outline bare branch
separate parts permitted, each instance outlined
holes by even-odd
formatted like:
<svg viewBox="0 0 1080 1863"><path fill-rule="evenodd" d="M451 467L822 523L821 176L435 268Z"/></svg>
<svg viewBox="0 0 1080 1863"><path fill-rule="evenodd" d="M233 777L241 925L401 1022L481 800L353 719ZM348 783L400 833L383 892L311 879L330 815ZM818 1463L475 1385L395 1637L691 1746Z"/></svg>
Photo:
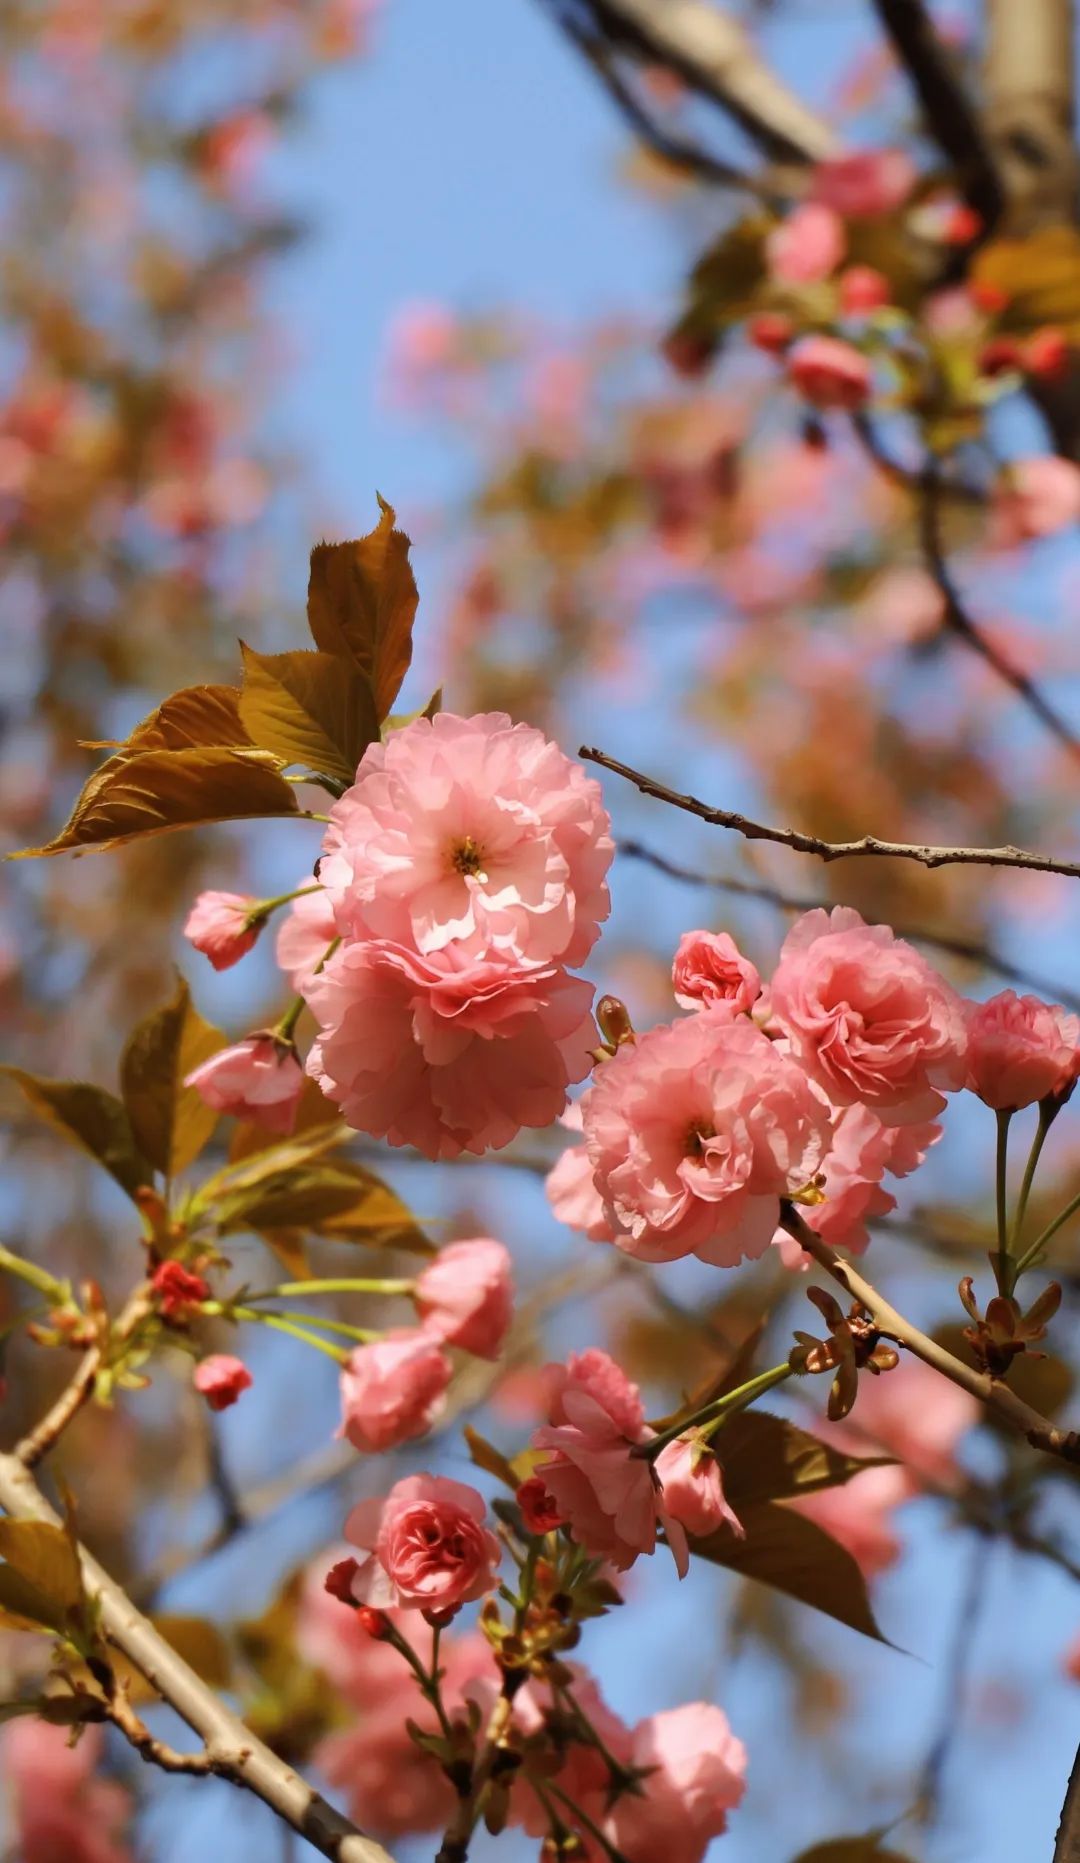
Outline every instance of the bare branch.
<svg viewBox="0 0 1080 1863"><path fill-rule="evenodd" d="M894 925L895 934L909 942L920 944L982 967L1020 986L1080 1012L1080 996L1061 985L1039 977L1012 963L987 943L904 925ZM819 897L794 896L761 882L753 882L739 877L705 874L678 864L635 840L621 840L616 847L621 856L639 861L680 882L761 901L785 912L800 913L827 906L830 902Z"/></svg>
<svg viewBox="0 0 1080 1863"><path fill-rule="evenodd" d="M739 813L713 807L690 795L679 793L595 748L582 746L577 753L583 761L594 763L633 783L640 792L691 814L709 823L738 833L748 840L772 842L829 862L840 859L875 857L906 859L932 869L948 865L967 865L1014 868L1058 874L1070 878L1080 878L1080 863L1064 861L1009 845L993 848L955 847L895 842L868 835L852 842L833 842L798 830L778 828L758 823Z"/></svg>
<svg viewBox="0 0 1080 1863"><path fill-rule="evenodd" d="M617 45L632 51L648 63L665 66L678 74L691 90L723 108L774 159L802 164L817 162L837 152L838 142L832 128L772 72L741 25L729 15L703 0L585 0L595 21Z"/></svg>
<svg viewBox="0 0 1080 1863"><path fill-rule="evenodd" d="M104 1633L204 1743L206 1769L255 1794L332 1863L394 1863L388 1853L335 1810L287 1764L270 1751L213 1693L89 1553L79 1548L86 1590L98 1600ZM30 1472L15 1455L1 1455L0 1460L0 1504L11 1518L60 1524L58 1516L43 1497ZM183 1769L203 1771L197 1754L195 1768L185 1765Z"/></svg>
<svg viewBox="0 0 1080 1863"><path fill-rule="evenodd" d="M1003 211L1005 195L994 154L980 118L958 76L951 53L941 40L921 0L875 0L875 7L884 30L909 77L921 105L929 132L955 169L966 200L976 210L987 228L993 227Z"/></svg>
<svg viewBox="0 0 1080 1863"><path fill-rule="evenodd" d="M812 1230L792 1205L781 1203L781 1227L856 1300L867 1309L881 1332L969 1393L1011 1427L1021 1432L1035 1449L1080 1466L1080 1433L1057 1427L1021 1399L1008 1385L970 1367L902 1316L861 1274Z"/></svg>
<svg viewBox="0 0 1080 1863"><path fill-rule="evenodd" d="M1080 1863L1080 1748L1078 1750L1071 1774L1059 1824L1052 1863Z"/></svg>

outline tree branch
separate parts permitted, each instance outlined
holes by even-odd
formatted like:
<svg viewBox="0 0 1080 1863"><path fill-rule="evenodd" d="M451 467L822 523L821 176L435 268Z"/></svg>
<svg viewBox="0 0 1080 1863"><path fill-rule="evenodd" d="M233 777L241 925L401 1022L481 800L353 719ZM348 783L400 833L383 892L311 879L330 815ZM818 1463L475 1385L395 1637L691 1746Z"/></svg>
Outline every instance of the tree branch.
<svg viewBox="0 0 1080 1863"><path fill-rule="evenodd" d="M271 1752L211 1691L87 1551L79 1548L86 1589L99 1602L102 1626L110 1642L121 1651L204 1743L208 1770L251 1792L333 1863L394 1863L388 1853L335 1810L287 1764ZM43 1497L30 1472L15 1455L0 1455L0 1504L11 1518L60 1524L58 1517Z"/></svg>
<svg viewBox="0 0 1080 1863"><path fill-rule="evenodd" d="M738 833L748 840L772 842L829 862L840 859L875 857L906 859L932 869L948 865L967 865L1014 868L1058 874L1070 878L1080 878L1080 863L1064 861L1009 845L993 848L955 847L895 842L868 835L850 842L831 842L810 833L760 824L737 812L715 808L690 795L677 792L594 747L581 746L577 754L584 761L594 763L633 783L640 792L691 814L709 823Z"/></svg>
<svg viewBox="0 0 1080 1863"><path fill-rule="evenodd" d="M1075 222L1077 210L1077 156L1074 132L1074 8L1070 0L986 0L984 77L986 129L1004 187L1007 204L1007 232L1022 236L1041 226Z"/></svg>
<svg viewBox="0 0 1080 1863"><path fill-rule="evenodd" d="M1078 1750L1072 1770L1058 1828L1055 1848L1052 1863L1080 1863L1080 1748Z"/></svg>
<svg viewBox="0 0 1080 1863"><path fill-rule="evenodd" d="M812 1230L792 1205L781 1202L781 1226L841 1287L868 1310L880 1331L979 1400L999 1418L1023 1434L1035 1449L1080 1466L1080 1433L1059 1428L1017 1396L1008 1385L969 1366L907 1320L853 1267Z"/></svg>
<svg viewBox="0 0 1080 1863"><path fill-rule="evenodd" d="M952 56L943 44L921 0L873 0L883 28L908 75L921 106L929 132L955 170L965 198L978 213L987 229L992 228L1003 212L1005 195L994 154L981 120L957 74Z"/></svg>
<svg viewBox="0 0 1080 1863"><path fill-rule="evenodd" d="M800 913L828 906L830 902L819 897L794 896L761 882L752 882L739 877L705 874L678 864L634 839L617 843L618 855L645 864L677 881L764 902L784 912ZM1020 986L1080 1012L1080 995L1013 964L987 943L903 925L893 925L897 936L978 965Z"/></svg>
<svg viewBox="0 0 1080 1863"><path fill-rule="evenodd" d="M691 90L722 108L737 121L770 157L803 165L823 160L836 152L838 144L833 130L772 72L739 22L704 0L585 0L593 18L617 46L628 48L649 63L664 66L677 73Z"/></svg>

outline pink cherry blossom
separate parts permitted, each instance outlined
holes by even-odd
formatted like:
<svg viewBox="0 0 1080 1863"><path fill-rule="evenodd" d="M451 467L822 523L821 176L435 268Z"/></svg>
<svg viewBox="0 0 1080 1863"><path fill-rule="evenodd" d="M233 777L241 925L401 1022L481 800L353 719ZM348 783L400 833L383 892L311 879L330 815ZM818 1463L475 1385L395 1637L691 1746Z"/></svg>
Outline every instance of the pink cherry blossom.
<svg viewBox="0 0 1080 1863"><path fill-rule="evenodd" d="M787 936L771 986L772 1009L790 1039L793 1053L837 1107L862 1103L888 1123L918 1123L934 1115L942 1106L941 1090L957 1090L965 1079L967 1038L964 1009L960 998L920 954L885 926L868 926L852 908L837 907L830 913L820 908L803 915Z"/></svg>
<svg viewBox="0 0 1080 1863"><path fill-rule="evenodd" d="M569 1359L565 1368L552 1368L553 1385L548 1424L534 1433L532 1447L553 1453L535 1467L574 1539L591 1553L606 1558L619 1569L626 1569L641 1554L655 1551L657 1524L663 1525L681 1577L689 1566L685 1534L666 1509L648 1459L631 1454L633 1447L649 1441L652 1433L645 1424L640 1394L606 1353L594 1349Z"/></svg>
<svg viewBox="0 0 1080 1863"><path fill-rule="evenodd" d="M421 1329L400 1329L355 1349L341 1374L342 1433L358 1450L377 1453L423 1434L441 1413L452 1369L437 1339Z"/></svg>
<svg viewBox="0 0 1080 1863"><path fill-rule="evenodd" d="M851 344L837 338L824 335L810 335L800 339L791 349L787 358L788 378L805 400L818 408L855 411L862 407L871 394L872 376L870 364L864 355Z"/></svg>
<svg viewBox="0 0 1080 1863"><path fill-rule="evenodd" d="M614 851L599 785L540 732L497 712L468 718L441 713L414 721L365 751L354 786L333 806L319 876L334 901L339 930L349 935L391 939L430 956L454 941L475 956L506 953L536 961L580 965L594 944L609 907L605 878Z"/></svg>
<svg viewBox="0 0 1080 1863"><path fill-rule="evenodd" d="M254 1121L276 1134L287 1135L292 1131L303 1086L303 1072L294 1049L268 1032L256 1034L217 1052L188 1075L184 1084L195 1089L209 1106L219 1112Z"/></svg>
<svg viewBox="0 0 1080 1863"><path fill-rule="evenodd" d="M276 943L276 958L279 966L289 978L294 990L300 992L324 959L338 932L332 902L324 889L304 892L294 900L278 931ZM311 883L302 881L301 886Z"/></svg>
<svg viewBox="0 0 1080 1863"><path fill-rule="evenodd" d="M615 1234L605 1216L603 1201L593 1181L593 1167L584 1142L567 1147L545 1178L545 1191L555 1218L595 1242L612 1242ZM560 1117L558 1123L568 1130L580 1134L583 1128L580 1103L572 1103Z"/></svg>
<svg viewBox="0 0 1080 1863"><path fill-rule="evenodd" d="M218 891L204 891L195 900L183 929L185 935L195 948L207 956L215 969L221 972L238 962L256 943L262 925L248 923L249 915L260 903L253 897Z"/></svg>
<svg viewBox="0 0 1080 1863"><path fill-rule="evenodd" d="M250 1388L253 1382L251 1373L240 1359L226 1354L211 1354L199 1362L193 1373L193 1383L196 1390L205 1397L211 1410L221 1411L235 1404L244 1390Z"/></svg>
<svg viewBox="0 0 1080 1863"><path fill-rule="evenodd" d="M846 218L869 218L887 214L902 204L910 193L917 177L915 166L907 152L901 149L877 149L858 151L831 158L818 165L813 178L812 197Z"/></svg>
<svg viewBox="0 0 1080 1863"><path fill-rule="evenodd" d="M476 1238L449 1244L418 1277L414 1298L425 1330L452 1345L485 1359L497 1359L512 1319L514 1286L511 1257L503 1244L490 1238Z"/></svg>
<svg viewBox="0 0 1080 1863"><path fill-rule="evenodd" d="M994 507L998 538L1007 547L1051 534L1076 523L1080 516L1080 469L1071 461L1052 454L1017 459L1011 462L995 488Z"/></svg>
<svg viewBox="0 0 1080 1863"><path fill-rule="evenodd" d="M425 1473L399 1481L386 1498L361 1501L347 1516L345 1534L350 1543L369 1553L354 1582L354 1594L360 1601L382 1607L397 1604L404 1608L446 1612L482 1596L493 1587L501 1550L497 1539L485 1526L486 1509L482 1498L471 1486Z"/></svg>
<svg viewBox="0 0 1080 1863"><path fill-rule="evenodd" d="M662 1487L665 1508L691 1535L703 1537L727 1526L739 1537L744 1537L744 1529L724 1495L721 1467L714 1453L707 1447L696 1452L692 1440L680 1438L666 1445L655 1461L656 1473Z"/></svg>
<svg viewBox="0 0 1080 1863"><path fill-rule="evenodd" d="M617 1800L604 1822L604 1833L628 1863L655 1863L662 1856L666 1863L702 1863L712 1840L726 1830L728 1813L739 1805L745 1792L746 1748L732 1733L725 1713L712 1703L694 1702L647 1717L632 1730L631 1764L646 1773L641 1797L626 1795Z"/></svg>
<svg viewBox="0 0 1080 1863"><path fill-rule="evenodd" d="M1071 1088L1080 1067L1080 1018L1030 995L1018 996L1010 988L971 1008L968 1019L969 1046L967 1084L989 1107L999 1110L1022 1108Z"/></svg>
<svg viewBox="0 0 1080 1863"><path fill-rule="evenodd" d="M729 1266L764 1253L778 1221L778 1199L803 1187L816 1173L829 1140L829 1115L798 1065L748 1020L705 1009L682 1022L655 1029L604 1062L582 1103L585 1135L596 1178L619 1248L644 1260L670 1260L692 1253L716 1265Z"/></svg>
<svg viewBox="0 0 1080 1863"><path fill-rule="evenodd" d="M27 1716L12 1720L0 1733L0 1761L9 1800L15 1847L22 1863L119 1863L131 1863L132 1853L124 1838L133 1810L130 1793L117 1782L94 1776L105 1746L101 1727L87 1727L77 1746L69 1745L69 1730Z"/></svg>
<svg viewBox="0 0 1080 1863"><path fill-rule="evenodd" d="M845 256L846 240L843 222L830 207L814 201L797 207L767 237L765 249L767 269L772 279L779 284L795 286L814 284L830 277Z"/></svg>
<svg viewBox="0 0 1080 1863"><path fill-rule="evenodd" d="M506 1146L522 1127L546 1127L564 1110L568 1086L586 1076L596 1035L588 1013L593 987L558 967L529 965L509 955L471 956L456 944L423 956L398 946L373 940L345 943L303 990L321 1031L307 1059L308 1070L351 1126L397 1145L413 1145L431 1159Z"/></svg>
<svg viewBox="0 0 1080 1863"><path fill-rule="evenodd" d="M832 1141L822 1165L825 1201L802 1210L803 1219L828 1242L851 1253L862 1253L870 1241L866 1221L886 1214L896 1207L896 1199L881 1184L886 1173L903 1178L921 1164L929 1148L941 1138L941 1125L928 1123L907 1127L888 1126L861 1104L842 1108L834 1123ZM787 1265L804 1267L809 1260L794 1240L782 1232L781 1252Z"/></svg>
<svg viewBox="0 0 1080 1863"><path fill-rule="evenodd" d="M733 1013L749 1012L761 992L761 979L755 966L742 955L730 934L693 930L683 934L674 959L672 973L676 1002L688 1009L728 1005Z"/></svg>

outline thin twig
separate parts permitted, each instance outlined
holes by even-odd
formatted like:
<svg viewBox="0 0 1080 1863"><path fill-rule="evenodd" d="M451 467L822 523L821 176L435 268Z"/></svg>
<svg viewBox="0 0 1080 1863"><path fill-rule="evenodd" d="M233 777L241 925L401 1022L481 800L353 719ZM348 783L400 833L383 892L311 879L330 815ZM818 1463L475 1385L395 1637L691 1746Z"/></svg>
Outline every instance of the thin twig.
<svg viewBox="0 0 1080 1863"><path fill-rule="evenodd" d="M832 842L810 833L760 824L740 813L713 807L690 795L680 793L593 747L582 746L577 753L583 761L595 763L634 784L640 792L713 824L740 834L747 840L772 842L829 862L840 859L874 857L906 859L932 869L948 865L966 865L1013 868L1057 874L1080 879L1080 863L1066 861L1008 845L992 848L903 843L868 835L850 842Z"/></svg>
<svg viewBox="0 0 1080 1863"><path fill-rule="evenodd" d="M828 906L820 897L794 896L764 883L731 876L705 874L672 861L641 843L633 839L619 841L617 851L620 855L643 863L677 881L763 902L785 912L800 913ZM1080 1012L1080 995L1061 985L1039 977L1004 958L994 947L979 941L903 925L894 925L896 935L910 942L921 944L980 966L1012 982Z"/></svg>
<svg viewBox="0 0 1080 1863"><path fill-rule="evenodd" d="M862 1275L812 1230L792 1205L781 1203L781 1226L856 1300L869 1311L879 1330L976 1398L1003 1421L1022 1433L1033 1447L1069 1463L1080 1465L1080 1432L1060 1428L1023 1401L1008 1385L966 1364L900 1314Z"/></svg>
<svg viewBox="0 0 1080 1863"><path fill-rule="evenodd" d="M293 1768L273 1753L220 1700L85 1549L78 1549L87 1592L98 1604L101 1625L110 1643L124 1655L202 1741L209 1771L256 1795L333 1863L394 1863L388 1853L329 1805ZM0 1456L0 1503L10 1518L60 1524L59 1518L40 1492L30 1471L12 1454Z"/></svg>

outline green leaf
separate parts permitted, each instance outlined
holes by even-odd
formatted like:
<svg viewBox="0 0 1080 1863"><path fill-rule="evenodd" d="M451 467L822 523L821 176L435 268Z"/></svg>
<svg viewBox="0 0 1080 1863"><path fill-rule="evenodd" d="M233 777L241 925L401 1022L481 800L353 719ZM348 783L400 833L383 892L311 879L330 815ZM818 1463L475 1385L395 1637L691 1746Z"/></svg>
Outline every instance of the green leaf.
<svg viewBox="0 0 1080 1863"><path fill-rule="evenodd" d="M770 1586L875 1640L886 1641L875 1619L863 1575L852 1555L816 1523L781 1502L763 1502L738 1510L747 1536L740 1541L728 1528L702 1539L691 1539L691 1551L699 1558Z"/></svg>
<svg viewBox="0 0 1080 1863"><path fill-rule="evenodd" d="M368 678L351 659L322 652L298 651L269 655L259 654L242 644L244 684L239 713L255 744L279 757L284 765L297 765L349 785L365 749L380 736L374 698Z"/></svg>
<svg viewBox="0 0 1080 1863"><path fill-rule="evenodd" d="M78 1610L82 1605L84 1594L81 1568L75 1544L65 1529L52 1523L0 1518L0 1554L8 1563L8 1567L47 1598L61 1616Z"/></svg>
<svg viewBox="0 0 1080 1863"><path fill-rule="evenodd" d="M189 1073L225 1045L225 1035L202 1019L192 1005L187 983L181 978L173 999L138 1025L127 1043L120 1063L122 1092L135 1137L147 1159L168 1178L185 1170L198 1156L214 1131L218 1116L197 1091L182 1084Z"/></svg>
<svg viewBox="0 0 1080 1863"><path fill-rule="evenodd" d="M211 1206L222 1234L245 1230L266 1231L293 1229L312 1231L330 1239L430 1252L430 1247L406 1205L379 1178L361 1166L342 1159L311 1156L249 1174L249 1181L222 1185L214 1191Z"/></svg>
<svg viewBox="0 0 1080 1863"><path fill-rule="evenodd" d="M298 808L292 786L281 776L268 752L230 747L199 747L175 750L157 749L129 755L122 750L89 779L64 830L49 843L12 854L11 859L50 856L73 850L99 850L121 845L138 837L211 822L295 814Z"/></svg>
<svg viewBox="0 0 1080 1863"><path fill-rule="evenodd" d="M351 658L369 678L379 722L388 716L412 659L412 628L419 598L409 559L409 538L395 527L395 511L380 497L381 518L375 529L362 539L336 544L320 544L312 551L308 595L308 624L316 646L327 653Z"/></svg>
<svg viewBox="0 0 1080 1863"><path fill-rule="evenodd" d="M43 1121L69 1141L86 1151L116 1179L130 1196L153 1181L153 1169L141 1153L125 1107L116 1096L90 1083L46 1079L7 1065L0 1070L17 1082L29 1106Z"/></svg>
<svg viewBox="0 0 1080 1863"><path fill-rule="evenodd" d="M498 1479L514 1493L521 1484L521 1477L517 1474L511 1461L469 1425L465 1425L463 1432L472 1463Z"/></svg>
<svg viewBox="0 0 1080 1863"><path fill-rule="evenodd" d="M735 1415L712 1441L722 1468L725 1495L737 1514L758 1503L781 1500L844 1484L864 1468L887 1465L895 1459L888 1456L859 1457L843 1451L776 1415L756 1408Z"/></svg>
<svg viewBox="0 0 1080 1863"><path fill-rule="evenodd" d="M910 1859L893 1850L881 1848L882 1838L887 1834L884 1830L857 1837L842 1837L825 1841L799 1853L792 1863L910 1863Z"/></svg>

